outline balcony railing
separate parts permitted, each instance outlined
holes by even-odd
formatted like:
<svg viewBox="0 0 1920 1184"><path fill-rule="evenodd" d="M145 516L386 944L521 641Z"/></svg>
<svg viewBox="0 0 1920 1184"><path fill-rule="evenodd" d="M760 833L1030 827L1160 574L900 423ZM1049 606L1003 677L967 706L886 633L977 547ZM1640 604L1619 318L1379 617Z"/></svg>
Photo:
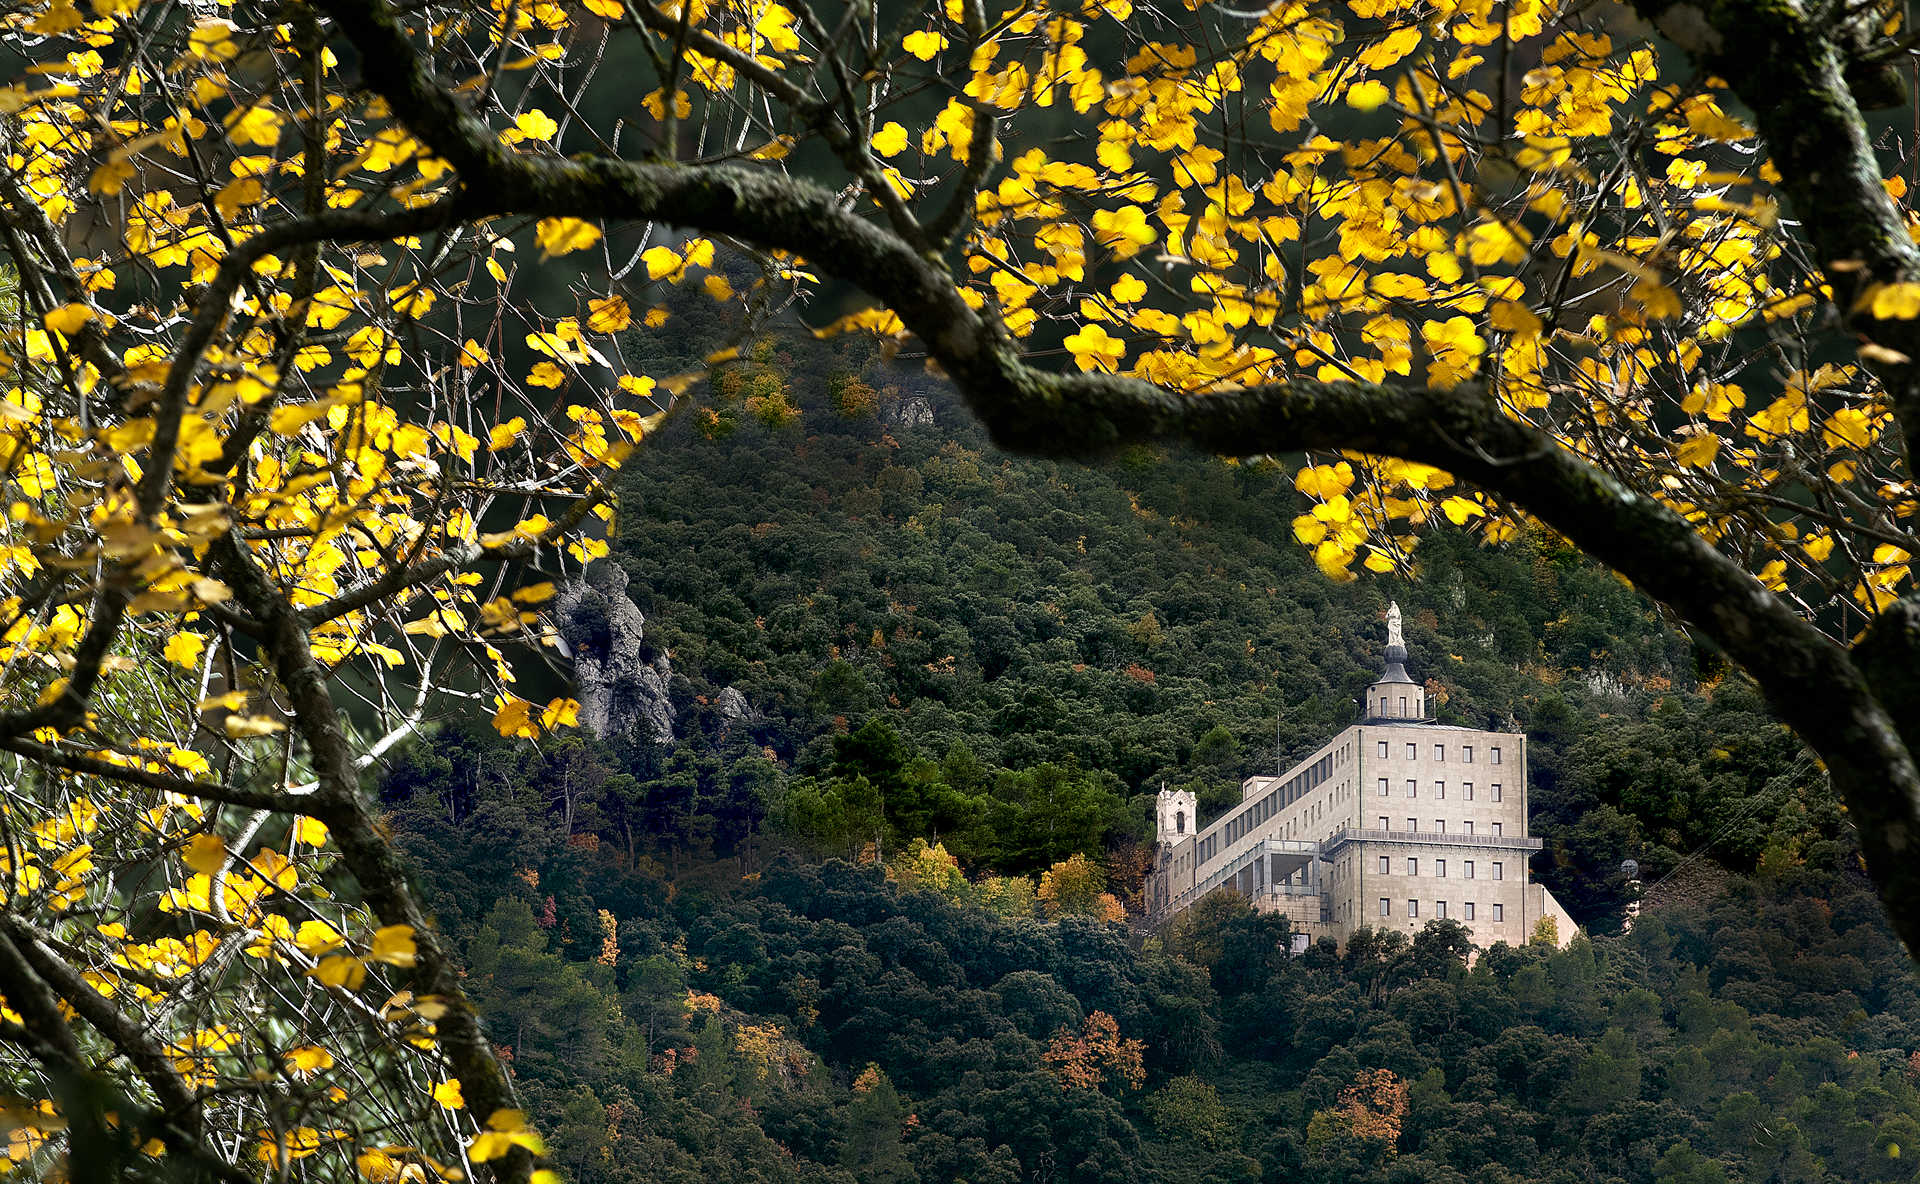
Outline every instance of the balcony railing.
<svg viewBox="0 0 1920 1184"><path fill-rule="evenodd" d="M1329 835L1321 845L1322 856L1330 856L1335 849L1348 842L1390 842L1410 844L1492 848L1512 850L1537 851L1543 848L1543 841L1535 837L1375 829L1342 826Z"/></svg>

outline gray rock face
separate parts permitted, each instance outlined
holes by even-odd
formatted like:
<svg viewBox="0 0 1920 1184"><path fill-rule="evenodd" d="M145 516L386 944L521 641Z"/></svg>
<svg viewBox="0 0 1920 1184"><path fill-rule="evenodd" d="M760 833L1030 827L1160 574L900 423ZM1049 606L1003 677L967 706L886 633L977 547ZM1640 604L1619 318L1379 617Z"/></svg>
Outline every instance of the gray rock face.
<svg viewBox="0 0 1920 1184"><path fill-rule="evenodd" d="M930 403L924 396L907 396L890 409L886 417L892 424L902 428L916 428L931 427L935 422L935 415Z"/></svg>
<svg viewBox="0 0 1920 1184"><path fill-rule="evenodd" d="M745 696L737 687L728 686L716 697L715 706L722 716L730 722L737 722L751 719L753 714Z"/></svg>
<svg viewBox="0 0 1920 1184"><path fill-rule="evenodd" d="M666 654L651 655L643 641L645 616L626 594L627 573L616 564L601 560L588 568L581 579L566 586L554 600L555 625L575 666L581 724L600 739L614 734L640 735L662 744L674 741L673 718L667 682L672 670Z"/></svg>

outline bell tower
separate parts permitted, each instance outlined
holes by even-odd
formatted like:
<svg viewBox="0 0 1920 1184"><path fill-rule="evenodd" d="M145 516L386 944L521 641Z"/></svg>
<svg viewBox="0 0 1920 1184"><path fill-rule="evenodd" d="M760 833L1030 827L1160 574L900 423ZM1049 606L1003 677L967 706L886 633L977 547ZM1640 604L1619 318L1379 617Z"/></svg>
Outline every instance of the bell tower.
<svg viewBox="0 0 1920 1184"><path fill-rule="evenodd" d="M1397 602L1391 602L1386 617L1385 669L1381 679L1367 689L1363 716L1367 721L1422 720L1426 718L1424 685L1415 681L1406 670L1407 651L1402 630L1402 618Z"/></svg>
<svg viewBox="0 0 1920 1184"><path fill-rule="evenodd" d="M1162 846L1171 846L1198 832L1197 801L1195 794L1189 791L1168 790L1163 782L1156 800L1156 842Z"/></svg>

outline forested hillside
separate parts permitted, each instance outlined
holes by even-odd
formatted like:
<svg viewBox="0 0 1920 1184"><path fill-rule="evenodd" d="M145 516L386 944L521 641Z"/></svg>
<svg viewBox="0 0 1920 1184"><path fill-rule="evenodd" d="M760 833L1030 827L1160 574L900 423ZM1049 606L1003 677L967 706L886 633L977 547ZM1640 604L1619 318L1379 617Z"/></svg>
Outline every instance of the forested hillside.
<svg viewBox="0 0 1920 1184"><path fill-rule="evenodd" d="M1410 944L1402 935L1286 958L1286 925L1217 896L1171 932L1142 940L1125 926L1080 916L1005 918L950 879L890 884L879 868L778 858L756 875L667 873L585 833L566 837L549 808L552 784L466 747L442 749L469 784L412 782L390 817L427 874L439 920L466 953L470 985L558 1164L576 1181L1063 1182L1454 1181L1810 1184L1910 1179L1920 1128L1913 1050L1920 1045L1920 994L1872 896L1831 844L1806 861L1649 914L1625 937L1488 952L1468 970L1459 926L1435 921Z"/></svg>
<svg viewBox="0 0 1920 1184"><path fill-rule="evenodd" d="M1799 746L1763 715L1756 694L1674 632L1628 587L1545 534L1491 548L1440 520L1418 552L1417 580L1371 574L1346 585L1324 578L1292 536L1304 503L1287 465L1238 464L1138 450L1099 468L999 455L933 380L846 347L794 355L763 341L752 358L727 372L708 404L675 419L626 473L614 559L628 569L650 643L671 656L680 743L669 751L628 745L608 757L632 778L599 798L609 838L633 853L663 841L670 862L686 843L720 856L755 851L767 822L819 853L845 855L935 837L971 870L1033 873L1077 851L1108 860L1124 896L1148 835L1151 793L1162 784L1196 789L1206 814L1236 799L1240 779L1307 752L1353 719L1357 694L1379 671L1385 601L1403 603L1415 675L1429 680L1440 719L1529 732L1536 828L1550 843L1537 869L1581 920L1608 927L1620 902L1619 860L1632 856L1655 878L1704 845L1733 868L1750 869L1771 849L1789 861L1811 834L1834 834L1835 816ZM663 368L685 363L670 338L638 335L633 348ZM734 720L716 706L725 687L743 691L750 715Z"/></svg>
<svg viewBox="0 0 1920 1184"><path fill-rule="evenodd" d="M869 366L802 375L769 348L709 405L674 422L630 473L616 550L654 646L670 656L678 741L504 740L483 723L450 724L393 760L381 786L389 821L425 874L440 923L464 953L474 994L560 1164L578 1181L769 1180L924 1182L1620 1180L1652 1184L1907 1179L1920 1138L1920 994L1858 871L1858 855L1811 759L1762 712L1753 691L1668 629L1628 588L1540 536L1495 549L1444 529L1421 547L1419 578L1329 583L1289 538L1297 507L1286 469L1139 453L1100 471L998 456L913 377ZM1410 647L1444 719L1523 727L1531 737L1537 870L1595 935L1565 950L1497 948L1467 967L1457 926L1286 958L1285 924L1218 897L1169 930L1146 936L1097 902L1104 886L1125 900L1143 865L1148 795L1163 779L1224 803L1239 779L1343 727L1378 658L1380 610L1390 595L1406 606ZM1623 937L1621 858L1639 859L1660 903ZM745 693L746 715L720 709L726 687Z"/></svg>

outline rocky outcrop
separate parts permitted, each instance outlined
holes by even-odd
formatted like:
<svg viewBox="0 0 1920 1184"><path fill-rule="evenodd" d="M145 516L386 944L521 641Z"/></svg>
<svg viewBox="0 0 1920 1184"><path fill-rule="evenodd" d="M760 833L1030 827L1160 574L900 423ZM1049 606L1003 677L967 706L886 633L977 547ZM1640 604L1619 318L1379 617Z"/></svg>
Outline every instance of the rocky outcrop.
<svg viewBox="0 0 1920 1184"><path fill-rule="evenodd" d="M909 429L932 427L935 422L935 416L931 403L923 396L914 395L903 398L889 408L885 414L885 420L894 426Z"/></svg>
<svg viewBox="0 0 1920 1184"><path fill-rule="evenodd" d="M674 741L673 716L668 692L669 658L644 642L644 615L626 594L627 572L608 560L590 565L581 579L568 584L554 600L554 623L575 669L581 724L597 737L637 734L662 745Z"/></svg>
<svg viewBox="0 0 1920 1184"><path fill-rule="evenodd" d="M715 708L729 724L738 722L749 721L754 717L746 696L738 688L730 685L720 692L715 701Z"/></svg>

